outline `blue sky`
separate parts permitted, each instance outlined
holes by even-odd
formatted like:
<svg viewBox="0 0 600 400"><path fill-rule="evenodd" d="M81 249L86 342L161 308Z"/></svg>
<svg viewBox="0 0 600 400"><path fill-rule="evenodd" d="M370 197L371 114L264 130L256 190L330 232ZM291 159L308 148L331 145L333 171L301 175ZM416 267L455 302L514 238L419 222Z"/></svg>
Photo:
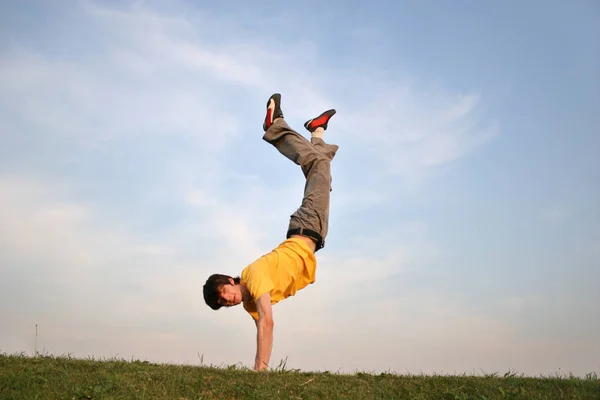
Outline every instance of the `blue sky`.
<svg viewBox="0 0 600 400"><path fill-rule="evenodd" d="M151 1L79 1L54 2L17 1L0 4L0 316L0 351L33 351L35 324L40 325L39 347L50 353L101 357L124 356L163 362L196 363L199 352L207 364L252 364L256 328L241 306L215 313L202 303L201 286L213 271L234 275L283 240L289 216L301 201L303 178L299 169L261 140L265 101L272 92L281 92L286 120L300 131L303 121L331 107L338 109L325 138L341 147L332 165L333 185L330 226L326 249L318 253L317 283L275 307L274 363L287 357L288 367L308 370L470 373L514 370L532 375L600 371L600 294L600 75L600 55L594 39L600 36L600 6L594 1L457 2L328 2L326 8L318 3Z"/></svg>

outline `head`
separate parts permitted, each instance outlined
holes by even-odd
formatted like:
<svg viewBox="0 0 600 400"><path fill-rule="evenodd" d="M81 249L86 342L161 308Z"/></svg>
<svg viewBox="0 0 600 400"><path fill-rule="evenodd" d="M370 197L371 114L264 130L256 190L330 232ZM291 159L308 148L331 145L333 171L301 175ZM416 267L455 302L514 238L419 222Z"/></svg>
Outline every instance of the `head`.
<svg viewBox="0 0 600 400"><path fill-rule="evenodd" d="M213 274L207 280L203 288L204 299L207 305L214 310L217 310L224 306L228 307L240 304L242 301L242 293L240 285L240 277L233 278L227 275Z"/></svg>

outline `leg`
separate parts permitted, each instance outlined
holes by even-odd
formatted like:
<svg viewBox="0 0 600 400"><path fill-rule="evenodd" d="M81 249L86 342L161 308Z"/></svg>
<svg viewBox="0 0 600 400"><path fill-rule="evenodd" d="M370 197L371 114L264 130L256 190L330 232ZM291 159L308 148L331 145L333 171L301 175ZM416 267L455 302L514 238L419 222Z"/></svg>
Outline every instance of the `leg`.
<svg viewBox="0 0 600 400"><path fill-rule="evenodd" d="M325 143L322 138L330 117L335 114L335 110L330 110L315 119L308 121L304 126L312 133L311 142L290 128L283 118L279 105L279 97L275 97L272 103L270 99L267 105L267 119L264 126L266 131L263 139L274 146L279 152L298 165L300 165L306 179L303 198L301 206L291 215L287 237L293 234L299 234L311 237L316 240L317 250L323 247L328 231L329 208L331 185L330 162L334 157L339 147ZM271 111L269 111L269 104L271 104Z"/></svg>
<svg viewBox="0 0 600 400"><path fill-rule="evenodd" d="M300 207L291 215L288 230L288 237L292 234L303 234L304 230L309 230L319 234L315 241L317 245L316 251L324 247L328 229L331 184L330 163L330 159L321 154L312 161L309 165L303 167L306 176L306 180L303 199ZM308 236L312 236L309 232Z"/></svg>
<svg viewBox="0 0 600 400"><path fill-rule="evenodd" d="M338 146L327 144L320 138L313 137L310 142L303 136L292 129L282 117L278 117L264 134L263 139L274 146L279 152L296 164L301 166L303 172L306 178L308 178L308 170L316 158L323 157L332 160L338 150Z"/></svg>

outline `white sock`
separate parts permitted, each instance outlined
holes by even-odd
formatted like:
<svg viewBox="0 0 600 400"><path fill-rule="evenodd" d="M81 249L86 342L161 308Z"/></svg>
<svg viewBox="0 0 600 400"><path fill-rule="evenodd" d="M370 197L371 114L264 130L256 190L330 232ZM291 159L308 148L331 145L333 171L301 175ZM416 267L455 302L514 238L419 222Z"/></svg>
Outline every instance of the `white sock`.
<svg viewBox="0 0 600 400"><path fill-rule="evenodd" d="M323 137L325 129L322 127L317 127L312 133L311 131L311 136L314 138L318 138L323 139Z"/></svg>

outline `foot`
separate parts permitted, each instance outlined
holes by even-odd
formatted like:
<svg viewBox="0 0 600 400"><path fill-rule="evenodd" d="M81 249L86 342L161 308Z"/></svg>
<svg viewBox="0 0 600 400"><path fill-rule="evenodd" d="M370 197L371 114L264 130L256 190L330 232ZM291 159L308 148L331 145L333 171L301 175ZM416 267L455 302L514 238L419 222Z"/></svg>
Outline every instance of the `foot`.
<svg viewBox="0 0 600 400"><path fill-rule="evenodd" d="M304 125L305 128L312 133L319 128L323 128L323 130L326 130L329 121L332 116L336 113L336 109L331 109L324 112L317 117L307 121Z"/></svg>
<svg viewBox="0 0 600 400"><path fill-rule="evenodd" d="M281 99L281 94L275 92L269 99L267 103L267 107L265 120L263 125L263 129L265 133L277 118L283 118L283 114L280 107Z"/></svg>

